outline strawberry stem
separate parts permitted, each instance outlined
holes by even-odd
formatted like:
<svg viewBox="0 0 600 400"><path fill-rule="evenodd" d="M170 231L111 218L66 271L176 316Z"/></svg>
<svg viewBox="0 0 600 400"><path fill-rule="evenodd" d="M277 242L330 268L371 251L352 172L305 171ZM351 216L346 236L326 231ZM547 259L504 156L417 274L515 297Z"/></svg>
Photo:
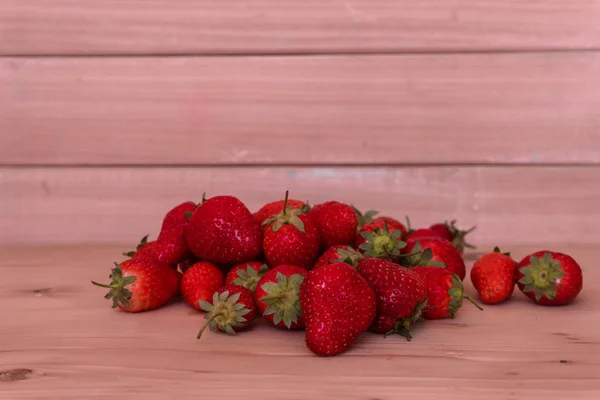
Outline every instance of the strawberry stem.
<svg viewBox="0 0 600 400"><path fill-rule="evenodd" d="M210 323L219 316L223 315L223 313L216 313L210 318L209 318L201 328L197 336L197 339L200 339L201 336Z"/></svg>
<svg viewBox="0 0 600 400"><path fill-rule="evenodd" d="M469 301L476 307L480 310L483 311L483 308L473 299L469 296L463 296L463 298Z"/></svg>
<svg viewBox="0 0 600 400"><path fill-rule="evenodd" d="M100 287L112 289L118 287L114 285L109 285L98 283L94 281L91 281L91 283L95 285Z"/></svg>
<svg viewBox="0 0 600 400"><path fill-rule="evenodd" d="M282 215L285 216L286 216L286 212L287 204L288 200L289 192L290 191L286 190L285 195L283 207L283 210Z"/></svg>

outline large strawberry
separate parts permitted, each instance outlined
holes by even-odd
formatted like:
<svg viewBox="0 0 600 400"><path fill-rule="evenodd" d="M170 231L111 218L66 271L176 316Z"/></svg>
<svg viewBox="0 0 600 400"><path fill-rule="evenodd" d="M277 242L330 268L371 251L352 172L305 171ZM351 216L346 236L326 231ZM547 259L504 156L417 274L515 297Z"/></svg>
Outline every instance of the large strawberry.
<svg viewBox="0 0 600 400"><path fill-rule="evenodd" d="M497 246L493 252L485 254L474 263L470 273L470 278L482 302L488 304L494 304L499 303L507 299L512 295L515 286L516 278L517 263L511 258L509 253L502 253Z"/></svg>
<svg viewBox="0 0 600 400"><path fill-rule="evenodd" d="M281 212L285 201L283 200L280 200L268 203L261 207L258 211L253 214L254 219L261 224L268 218L272 216ZM305 202L297 200L292 199L288 199L286 204L286 208L290 210L301 209L305 206L309 206Z"/></svg>
<svg viewBox="0 0 600 400"><path fill-rule="evenodd" d="M201 261L188 268L183 275L181 283L181 292L184 299L187 303L197 310L201 310L200 301L206 301L210 300L217 289L223 285L224 281L224 273L216 266L209 262Z"/></svg>
<svg viewBox="0 0 600 400"><path fill-rule="evenodd" d="M461 307L463 303L463 299L466 299L475 305L478 309L483 310L475 301L468 296L464 295L464 290L462 282L458 276L450 272L444 268L423 266L419 266L410 270L422 277L427 286L428 297L426 306L423 311L422 316L429 320L447 318L454 318L456 313Z"/></svg>
<svg viewBox="0 0 600 400"><path fill-rule="evenodd" d="M214 294L211 301L201 301L200 303L202 310L206 311L205 318L207 321L198 333L197 338L200 338L207 326L213 331L221 331L233 336L238 332L247 328L254 320L256 316L256 307L252 293L249 289L234 284L230 284L217 289Z"/></svg>
<svg viewBox="0 0 600 400"><path fill-rule="evenodd" d="M461 254L455 246L447 240L437 237L426 237L418 239L408 239L405 248L401 250L404 255L401 259L402 265L409 266L417 266L421 265L446 267L450 272L458 275L462 281L465 277L466 273L466 269L464 261Z"/></svg>
<svg viewBox="0 0 600 400"><path fill-rule="evenodd" d="M332 263L311 270L307 275L300 289L300 300L306 324L306 332L305 341L309 350L320 356L332 356L340 353L350 348L363 333L367 330L374 320L377 308L375 293L366 280L352 267L345 263Z"/></svg>
<svg viewBox="0 0 600 400"><path fill-rule="evenodd" d="M265 257L269 265L274 266L284 264L300 266L308 270L312 267L319 254L320 241L317 226L312 216L302 213L300 209L288 210L285 202L280 213L270 217L263 222L266 227L264 233L263 246ZM286 201L289 193L286 190Z"/></svg>
<svg viewBox="0 0 600 400"><path fill-rule="evenodd" d="M339 245L351 245L354 241L358 224L357 216L352 207L343 203L335 201L329 201L315 205L309 213L314 219L317 225L319 232L321 246L321 250L324 251L332 246Z"/></svg>
<svg viewBox="0 0 600 400"><path fill-rule="evenodd" d="M187 231L187 240L190 250L202 260L220 264L235 264L256 259L261 253L263 232L258 222L256 222L249 210L238 198L231 196L216 196L207 200L195 209L191 218Z"/></svg>
<svg viewBox="0 0 600 400"><path fill-rule="evenodd" d="M346 262L351 265L355 266L359 259L363 258L362 254L354 249L353 247L344 245L337 245L331 247L324 252L318 259L314 264L313 268L315 268L335 262Z"/></svg>
<svg viewBox="0 0 600 400"><path fill-rule="evenodd" d="M537 304L550 306L565 305L570 303L578 296L582 289L583 278L581 268L577 262L570 256L566 254L554 251L542 250L533 253L523 258L518 266L517 275L517 284L520 290Z"/></svg>
<svg viewBox="0 0 600 400"><path fill-rule="evenodd" d="M256 302L260 313L269 321L274 325L281 328L294 329L303 328L305 325L299 299L299 295L300 287L304 280L307 272L304 268L292 265L279 265L265 273L257 284L255 295Z"/></svg>
<svg viewBox="0 0 600 400"><path fill-rule="evenodd" d="M358 250L367 257L375 257L397 262L400 258L401 251L407 244L400 239L405 232L401 229L388 226L387 222L379 222L375 221L362 227L358 232L356 236L354 246Z"/></svg>
<svg viewBox="0 0 600 400"><path fill-rule="evenodd" d="M251 262L242 263L235 266L228 272L225 281L226 285L231 283L248 288L253 293L255 293L257 284L268 270L267 264L259 261L249 261Z"/></svg>
<svg viewBox="0 0 600 400"><path fill-rule="evenodd" d="M151 310L160 307L178 295L181 277L180 273L167 264L154 261L129 259L120 264L116 263L110 274L111 284L102 284L92 281L94 285L110 289L104 298L112 300L112 308L118 307L125 311L134 313Z"/></svg>
<svg viewBox="0 0 600 400"><path fill-rule="evenodd" d="M373 288L377 296L377 317L372 328L375 332L387 334L392 331L404 334L410 340L410 325L419 319L423 309L427 303L427 286L421 277L409 269L388 261L376 258L364 258L358 262L358 270Z"/></svg>
<svg viewBox="0 0 600 400"><path fill-rule="evenodd" d="M467 230L461 230L456 227L456 220L451 220L453 221L442 223L437 223L430 226L430 229L436 232L441 237L451 242L456 246L460 253L463 253L465 248L475 249L476 247L471 244L467 243L465 237L474 230L476 229L475 225Z"/></svg>

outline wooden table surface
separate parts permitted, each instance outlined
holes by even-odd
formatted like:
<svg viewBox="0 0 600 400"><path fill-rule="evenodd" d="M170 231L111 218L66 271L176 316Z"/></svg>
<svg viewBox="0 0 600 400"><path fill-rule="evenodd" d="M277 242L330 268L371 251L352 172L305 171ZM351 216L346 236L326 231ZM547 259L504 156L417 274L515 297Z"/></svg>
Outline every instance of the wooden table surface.
<svg viewBox="0 0 600 400"><path fill-rule="evenodd" d="M172 304L155 311L133 315L111 309L102 289L91 286L90 280L107 281L113 260L119 260L123 246L81 247L0 247L0 400L69 399L239 399L359 399L363 400L418 399L600 399L600 269L595 265L600 249L573 246L556 250L568 252L580 262L584 271L584 289L576 302L567 307L549 308L534 305L517 290L511 300L501 305L486 306L483 313L466 304L454 320L428 321L415 328L413 341L407 342L401 337L383 337L368 333L348 352L333 358L317 358L305 348L302 332L287 332L271 328L261 320L254 328L235 337L209 332L196 341L196 333L203 321L202 314L181 303ZM536 248L508 248L518 260ZM470 282L466 282L468 294L474 293Z"/></svg>

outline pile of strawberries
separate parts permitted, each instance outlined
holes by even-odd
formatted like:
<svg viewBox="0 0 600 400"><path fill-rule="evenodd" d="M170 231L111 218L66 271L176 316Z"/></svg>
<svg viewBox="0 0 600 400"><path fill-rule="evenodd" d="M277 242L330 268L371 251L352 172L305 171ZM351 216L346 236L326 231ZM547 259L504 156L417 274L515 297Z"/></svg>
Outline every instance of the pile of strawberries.
<svg viewBox="0 0 600 400"><path fill-rule="evenodd" d="M330 356L346 351L366 331L387 335L400 334L411 340L410 327L418 321L455 317L465 298L482 309L462 291L466 272L462 254L467 246L464 236L473 230L460 231L453 222L436 224L426 229L414 230L393 218L380 216L374 210L362 214L352 206L336 201L328 201L311 207L307 202L289 199L287 191L285 199L267 204L254 214L235 196L214 196L199 203L186 202L170 210L164 218L156 241L142 240L135 251L124 254L129 258L112 268L110 284L91 283L110 289L105 297L112 300L112 305L130 313L156 309L181 295L190 306L205 313L205 323L197 337L207 328L233 335L249 326L260 315L276 327L282 329L305 329L305 346L317 355ZM515 285L536 303L544 305L562 305L572 302L582 289L582 274L579 265L568 255L551 251L540 251L527 256L518 263L497 248L475 262L470 277L483 304L500 303L511 296Z"/></svg>

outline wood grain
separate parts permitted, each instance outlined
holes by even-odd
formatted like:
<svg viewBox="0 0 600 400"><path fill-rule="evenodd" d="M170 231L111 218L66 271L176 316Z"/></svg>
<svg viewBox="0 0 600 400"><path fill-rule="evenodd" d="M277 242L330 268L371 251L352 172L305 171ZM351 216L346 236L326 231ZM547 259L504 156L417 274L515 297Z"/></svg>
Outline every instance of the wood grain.
<svg viewBox="0 0 600 400"><path fill-rule="evenodd" d="M364 56L206 58L101 58L0 59L0 164L253 164L330 164L541 163L600 163L600 53L574 53L570 54L547 54Z"/></svg>
<svg viewBox="0 0 600 400"><path fill-rule="evenodd" d="M0 0L0 54L212 54L235 53L246 54L435 51L600 49L600 2L596 0L580 0L573 2L558 0L518 1L474 0L438 0L425 2L376 0L311 0L300 2L289 0L220 1L216 0L136 0L83 2L75 0L30 0L26 1Z"/></svg>
<svg viewBox="0 0 600 400"><path fill-rule="evenodd" d="M335 168L264 168L260 167L220 168L4 168L0 169L0 243L123 243L126 251L146 233L156 238L164 213L184 200L200 201L203 191L210 196L229 194L238 196L253 211L268 202L283 198L285 189L289 189L292 197L309 201L313 204L333 199L354 204L361 209L373 208L402 220L409 214L415 227L455 218L464 229L477 224L477 229L471 235L471 241L484 247L503 243L547 245L561 243L578 243L597 244L600 237L600 167L457 167L397 168L393 167Z"/></svg>
<svg viewBox="0 0 600 400"><path fill-rule="evenodd" d="M0 247L0 315L4 316L0 330L0 370L30 370L27 380L0 382L0 395L3 400L32 400L53 398L65 400L121 398L159 400L167 398L197 399L199 392L206 399L265 399L277 392L277 399L393 400L398 399L436 400L441 398L451 400L597 399L600 395L600 329L599 294L600 270L594 266L599 255L597 248L562 245L555 250L570 253L581 265L584 275L584 288L576 302L560 309L536 306L516 290L510 301L497 306L486 306L482 313L466 303L453 320L428 321L415 328L413 341L409 342L400 337L365 334L347 353L327 359L314 356L305 348L303 332L286 332L270 327L260 319L252 329L233 337L208 331L199 342L194 337L203 321L202 314L181 303L171 304L155 311L134 315L113 310L103 296L105 290L91 286L90 280L106 281L113 260L120 257L120 247ZM518 247L511 249L518 260L538 248ZM467 294L476 295L468 279L465 283Z"/></svg>

